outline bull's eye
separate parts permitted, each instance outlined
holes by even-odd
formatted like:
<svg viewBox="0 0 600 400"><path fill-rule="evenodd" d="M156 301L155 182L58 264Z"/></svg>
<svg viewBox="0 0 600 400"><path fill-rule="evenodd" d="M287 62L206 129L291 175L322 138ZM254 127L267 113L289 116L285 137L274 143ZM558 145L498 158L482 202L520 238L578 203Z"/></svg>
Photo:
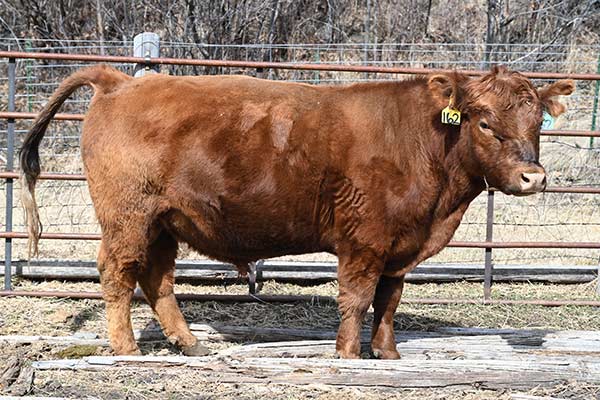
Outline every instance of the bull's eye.
<svg viewBox="0 0 600 400"><path fill-rule="evenodd" d="M481 119L479 123L479 126L483 133L492 136L500 142L504 142L504 138L493 131L485 120Z"/></svg>

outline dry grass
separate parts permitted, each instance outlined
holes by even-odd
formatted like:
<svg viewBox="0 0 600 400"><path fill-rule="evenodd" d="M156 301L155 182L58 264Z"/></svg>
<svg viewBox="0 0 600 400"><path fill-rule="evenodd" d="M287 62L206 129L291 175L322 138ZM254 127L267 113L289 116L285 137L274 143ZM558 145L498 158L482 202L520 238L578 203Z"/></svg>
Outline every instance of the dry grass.
<svg viewBox="0 0 600 400"><path fill-rule="evenodd" d="M600 322L595 308L578 306L548 307L528 305L423 305L401 304L397 311L396 322L397 329L411 329L428 330L443 326L456 326L502 328L600 329ZM0 298L0 334L40 334L61 335L79 331L95 332L102 336L106 335L103 301L97 300L77 300L42 298ZM181 306L188 322L269 327L326 328L335 329L339 321L336 305L330 304L315 304L305 303L283 304L200 302L182 301ZM508 299L570 299L591 300L598 299L594 282L579 285L509 284L497 284L493 286L493 297ZM406 285L405 296L412 298L468 298L477 299L482 297L482 287L480 283L463 283ZM299 294L337 296L337 284L333 282L316 286L300 286L269 281L264 284L261 294ZM21 290L51 290L100 291L100 284L88 282L65 283L56 281L36 282L21 279L14 288ZM244 294L248 292L244 284L211 286L194 286L181 283L176 290L181 293L209 293ZM142 329L153 320L152 312L146 304L135 302L132 308L133 324L136 329Z"/></svg>

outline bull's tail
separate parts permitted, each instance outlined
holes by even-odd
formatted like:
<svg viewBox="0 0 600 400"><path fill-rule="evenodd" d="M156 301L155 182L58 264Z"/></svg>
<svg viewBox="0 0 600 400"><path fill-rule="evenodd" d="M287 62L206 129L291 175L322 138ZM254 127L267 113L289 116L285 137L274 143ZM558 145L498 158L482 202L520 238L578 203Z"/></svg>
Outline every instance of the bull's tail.
<svg viewBox="0 0 600 400"><path fill-rule="evenodd" d="M105 65L99 65L79 70L71 75L63 81L37 117L33 126L27 134L19 154L21 170L21 198L25 211L25 222L28 232L28 256L38 255L38 242L42 232L42 227L35 198L35 186L40 173L39 145L45 133L50 122L60 107L73 92L80 87L88 85L93 87L96 92L108 93L113 91L123 82L133 78Z"/></svg>

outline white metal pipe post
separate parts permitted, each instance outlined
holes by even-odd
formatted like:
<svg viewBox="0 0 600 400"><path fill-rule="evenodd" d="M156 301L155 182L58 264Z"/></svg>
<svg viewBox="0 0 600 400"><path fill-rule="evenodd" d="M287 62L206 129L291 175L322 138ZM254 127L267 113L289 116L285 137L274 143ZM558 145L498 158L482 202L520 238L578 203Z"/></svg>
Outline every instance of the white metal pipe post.
<svg viewBox="0 0 600 400"><path fill-rule="evenodd" d="M143 57L146 62L135 65L134 76L137 78L149 73L159 73L159 65L151 63L152 58L158 58L160 54L160 38L158 34L150 32L145 32L134 36L134 57Z"/></svg>

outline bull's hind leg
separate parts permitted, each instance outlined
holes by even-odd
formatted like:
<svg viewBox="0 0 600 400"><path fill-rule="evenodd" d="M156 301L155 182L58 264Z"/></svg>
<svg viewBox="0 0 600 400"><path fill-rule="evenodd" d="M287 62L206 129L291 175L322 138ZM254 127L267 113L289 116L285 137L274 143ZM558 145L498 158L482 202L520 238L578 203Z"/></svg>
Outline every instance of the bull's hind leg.
<svg viewBox="0 0 600 400"><path fill-rule="evenodd" d="M365 314L372 303L377 283L383 269L383 261L372 252L368 250L360 252L354 251L349 255L340 254L338 272L339 293L338 302L341 318L336 341L336 351L341 358L360 358L360 332Z"/></svg>
<svg viewBox="0 0 600 400"><path fill-rule="evenodd" d="M389 359L398 359L400 356L396 348L395 338L393 326L393 317L400 300L402 293L404 281L404 276L400 277L393 277L381 276L376 290L375 297L373 302L374 314L371 345L374 356L378 358Z"/></svg>
<svg viewBox="0 0 600 400"><path fill-rule="evenodd" d="M108 324L109 341L114 352L119 355L141 354L134 339L130 316L130 306L136 284L136 275L139 263L132 260L126 261L111 253L107 244L104 240L99 249L98 264L103 294L106 306L106 316Z"/></svg>
<svg viewBox="0 0 600 400"><path fill-rule="evenodd" d="M173 291L175 263L178 244L172 236L163 231L150 246L148 254L146 267L137 278L148 302L156 314L169 341L181 348L186 355L195 356L200 356L208 354L209 350L200 344L195 336L191 333L179 307Z"/></svg>

